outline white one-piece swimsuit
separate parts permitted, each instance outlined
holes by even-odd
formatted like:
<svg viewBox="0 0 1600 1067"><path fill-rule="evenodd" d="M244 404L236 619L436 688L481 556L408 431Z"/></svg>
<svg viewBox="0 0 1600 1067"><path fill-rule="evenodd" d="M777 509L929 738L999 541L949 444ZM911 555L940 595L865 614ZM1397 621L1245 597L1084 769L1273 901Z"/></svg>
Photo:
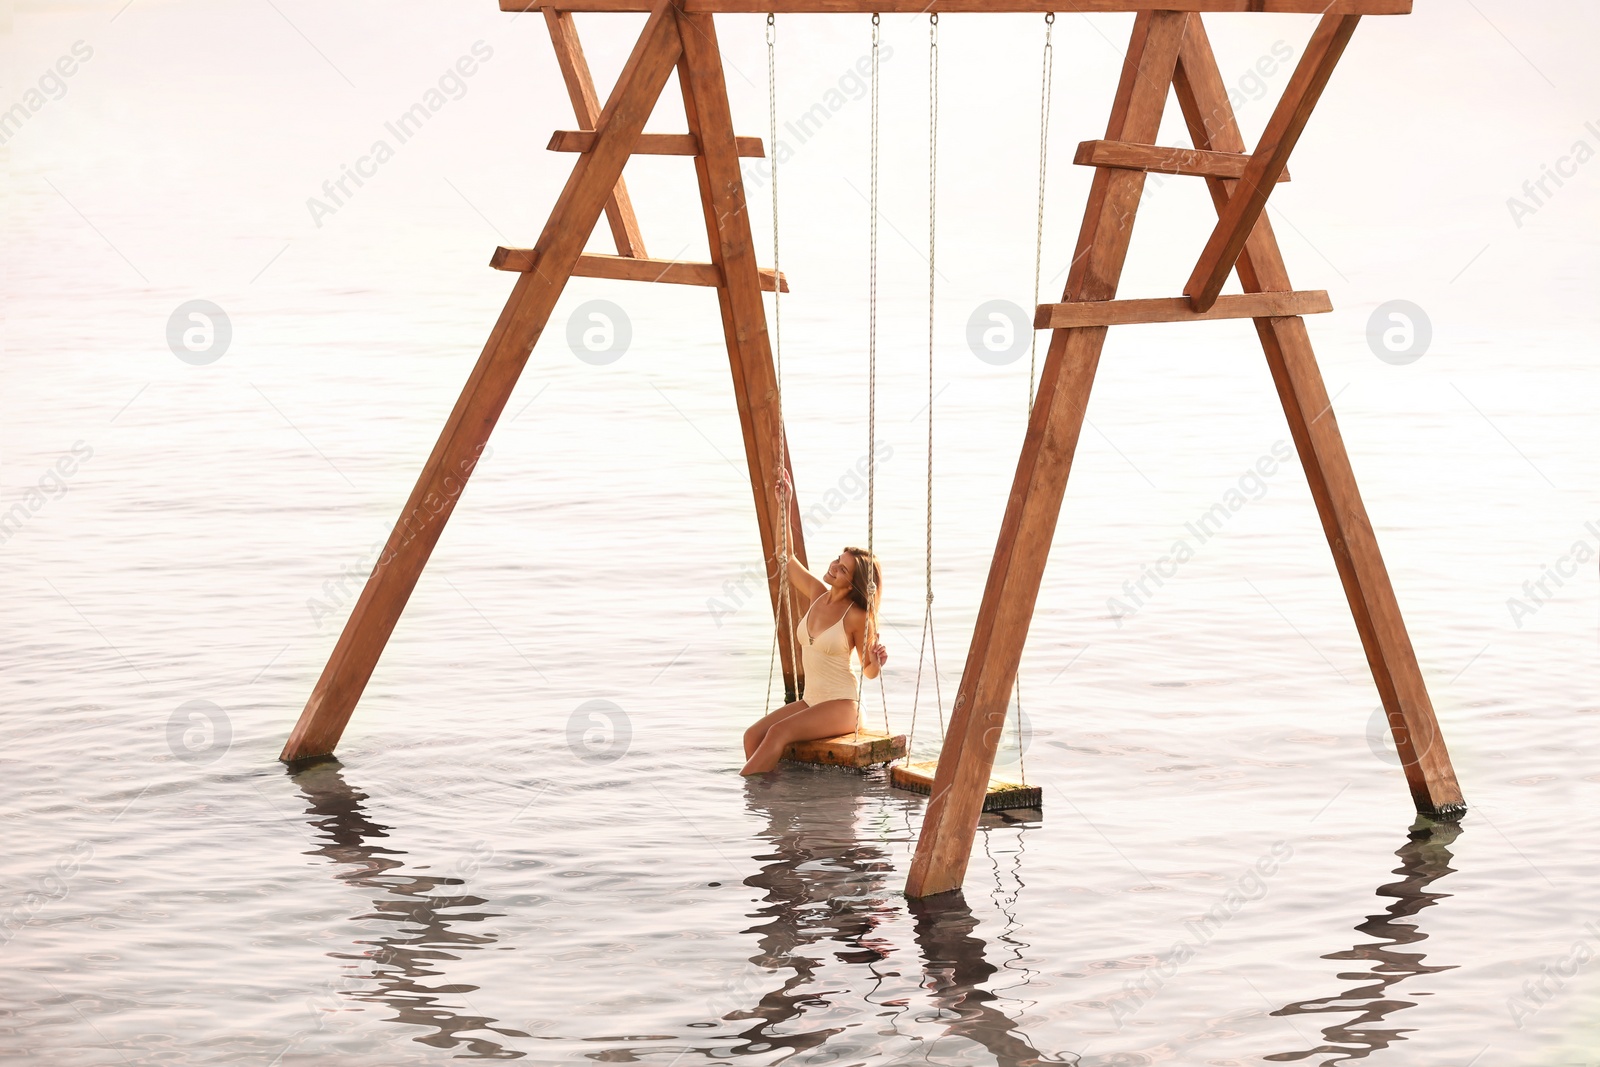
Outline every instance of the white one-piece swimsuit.
<svg viewBox="0 0 1600 1067"><path fill-rule="evenodd" d="M804 701L813 707L825 701L839 699L857 700L858 684L855 671L858 659L843 626L844 616L832 626L812 638L809 629L810 607L796 626L796 635L801 647L804 673Z"/></svg>

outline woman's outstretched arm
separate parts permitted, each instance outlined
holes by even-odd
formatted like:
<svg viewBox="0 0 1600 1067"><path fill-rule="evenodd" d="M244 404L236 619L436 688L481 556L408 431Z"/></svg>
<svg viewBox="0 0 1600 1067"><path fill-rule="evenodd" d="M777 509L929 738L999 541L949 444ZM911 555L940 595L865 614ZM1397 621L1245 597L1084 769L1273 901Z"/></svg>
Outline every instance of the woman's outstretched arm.
<svg viewBox="0 0 1600 1067"><path fill-rule="evenodd" d="M828 590L826 584L809 570L794 555L791 549L787 563L789 582L799 595L809 602ZM786 513L788 499L794 491L787 472L780 469L778 482L775 487L775 493L781 515Z"/></svg>
<svg viewBox="0 0 1600 1067"><path fill-rule="evenodd" d="M792 587L808 602L827 591L827 585L811 572L792 555L789 559L789 580Z"/></svg>

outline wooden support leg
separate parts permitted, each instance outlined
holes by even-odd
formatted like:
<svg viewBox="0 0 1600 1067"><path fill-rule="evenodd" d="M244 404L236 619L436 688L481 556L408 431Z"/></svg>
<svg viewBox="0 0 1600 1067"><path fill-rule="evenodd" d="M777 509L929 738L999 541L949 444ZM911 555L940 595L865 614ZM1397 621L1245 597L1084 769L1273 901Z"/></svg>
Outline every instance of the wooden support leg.
<svg viewBox="0 0 1600 1067"><path fill-rule="evenodd" d="M280 757L287 762L332 752L536 342L566 282L682 49L671 0L658 0L598 122L594 150L579 158L536 244L538 269L521 275L428 460Z"/></svg>
<svg viewBox="0 0 1600 1067"><path fill-rule="evenodd" d="M600 114L600 105L590 69L586 61L571 12L545 8L544 13L554 49L581 130L594 131ZM605 208L618 255L633 258L647 258L640 228L623 179L619 177Z"/></svg>
<svg viewBox="0 0 1600 1067"><path fill-rule="evenodd" d="M961 889L1021 653L1047 557L1107 328L1101 326L1054 330L951 719L906 888L909 898ZM1144 182L1144 172L1106 168L1096 172L1063 301L1108 300L1115 296ZM1146 12L1137 16L1106 139L1151 144L1157 135L1188 13Z"/></svg>
<svg viewBox="0 0 1600 1067"><path fill-rule="evenodd" d="M696 163L712 260L723 276L718 294L763 550L769 569L769 589L776 619L791 629L805 608L791 592L791 611L780 612L780 590L774 558L779 546L779 525L783 517L774 495L778 469L788 453L780 412L777 382L764 309L760 275L748 215L723 67L712 16L678 14L683 51L678 70L689 128L701 148ZM787 700L796 700L801 678L787 634L779 634ZM791 553L804 564L806 560L798 503L790 499Z"/></svg>
<svg viewBox="0 0 1600 1067"><path fill-rule="evenodd" d="M1363 502L1322 380L1303 318L1258 318L1256 326L1387 716L1418 812L1436 817L1455 818L1466 809L1451 762ZM1243 144L1223 81L1199 16L1194 16L1185 39L1175 80L1178 98L1196 148L1225 152L1243 151ZM1284 261L1267 217L1257 221L1238 261L1239 278L1248 293L1291 289ZM1233 180L1207 180L1218 211L1223 214L1242 184Z"/></svg>

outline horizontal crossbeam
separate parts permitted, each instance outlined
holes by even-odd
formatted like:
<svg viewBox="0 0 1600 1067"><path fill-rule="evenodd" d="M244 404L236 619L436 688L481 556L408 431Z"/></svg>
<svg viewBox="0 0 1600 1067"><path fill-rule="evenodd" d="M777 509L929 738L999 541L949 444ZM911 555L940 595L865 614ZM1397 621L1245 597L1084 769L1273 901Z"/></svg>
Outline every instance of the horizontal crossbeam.
<svg viewBox="0 0 1600 1067"><path fill-rule="evenodd" d="M1327 313L1333 310L1327 291L1281 291L1222 296L1205 312L1195 312L1188 297L1071 302L1039 305L1036 312L1035 329L1051 329L1247 318L1272 318Z"/></svg>
<svg viewBox="0 0 1600 1067"><path fill-rule="evenodd" d="M721 273L714 264L669 260L622 257L601 254L581 255L572 271L572 276L716 287L723 285ZM532 249L520 249L501 246L496 249L491 259L491 267L498 270L525 273L536 268L536 252ZM761 291L771 292L780 283L782 292L789 292L787 278L764 268L759 271Z"/></svg>
<svg viewBox="0 0 1600 1067"><path fill-rule="evenodd" d="M700 147L696 138L691 134L646 134L640 136L632 154L655 155L692 156L700 154ZM596 135L594 131L580 130L560 130L553 133L547 147L549 151L579 153L591 151ZM735 138L738 156L760 158L765 156L764 145L761 138L745 136Z"/></svg>
<svg viewBox="0 0 1600 1067"><path fill-rule="evenodd" d="M1123 141L1094 140L1080 142L1074 162L1079 165L1108 167L1140 171L1223 179L1236 179L1242 176L1251 158L1248 154L1164 147ZM1278 181L1289 181L1289 175L1285 169Z"/></svg>
<svg viewBox="0 0 1600 1067"><path fill-rule="evenodd" d="M1404 15L1412 12L1412 0L683 0L682 9L690 13L924 14L929 13L1098 13L1165 11L1213 13L1258 12L1298 14L1370 15ZM500 0L501 11L516 12L546 9L567 12L642 12L651 10L651 0Z"/></svg>

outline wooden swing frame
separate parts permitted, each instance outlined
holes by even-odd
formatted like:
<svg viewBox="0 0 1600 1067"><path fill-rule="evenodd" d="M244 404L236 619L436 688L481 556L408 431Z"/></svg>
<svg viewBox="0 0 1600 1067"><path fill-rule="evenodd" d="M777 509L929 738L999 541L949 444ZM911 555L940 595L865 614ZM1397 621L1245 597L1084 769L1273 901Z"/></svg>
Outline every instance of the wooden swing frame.
<svg viewBox="0 0 1600 1067"><path fill-rule="evenodd" d="M1361 16L1410 13L1412 0L617 0L499 0L501 10L543 12L580 129L555 133L549 148L579 156L533 249L497 249L491 265L518 273L517 281L280 757L288 763L331 754L569 277L585 276L712 286L717 289L764 557L775 558L781 520L771 489L787 456L762 293L787 284L757 264L738 158L764 154L760 139L735 136L713 15L719 13L1137 13L1105 139L1081 144L1076 161L1096 168L1063 300L1037 308L1036 327L1053 332L906 889L912 898L960 890L1107 329L1114 324L1253 318L1387 716L1415 806L1422 814L1455 819L1466 808L1314 355L1303 315L1332 310L1326 293L1294 291L1264 206ZM1254 152L1244 145L1201 15L1234 12L1308 13L1322 16ZM1118 301L1116 294L1147 172L1203 177L1219 217L1180 298ZM695 161L711 252L710 264L650 260L621 173L632 154L688 155ZM572 12L631 12L650 15L606 103L602 108L577 35ZM678 71L689 131L685 135L641 133L672 71ZM1154 145L1170 89L1174 90L1195 148L1177 149ZM586 255L583 248L604 213L618 255ZM805 562L801 513L790 495L791 552ZM792 701L803 679L781 641L785 688ZM1236 270L1244 293L1222 297L1222 285ZM777 618L779 583L774 575L768 587Z"/></svg>

